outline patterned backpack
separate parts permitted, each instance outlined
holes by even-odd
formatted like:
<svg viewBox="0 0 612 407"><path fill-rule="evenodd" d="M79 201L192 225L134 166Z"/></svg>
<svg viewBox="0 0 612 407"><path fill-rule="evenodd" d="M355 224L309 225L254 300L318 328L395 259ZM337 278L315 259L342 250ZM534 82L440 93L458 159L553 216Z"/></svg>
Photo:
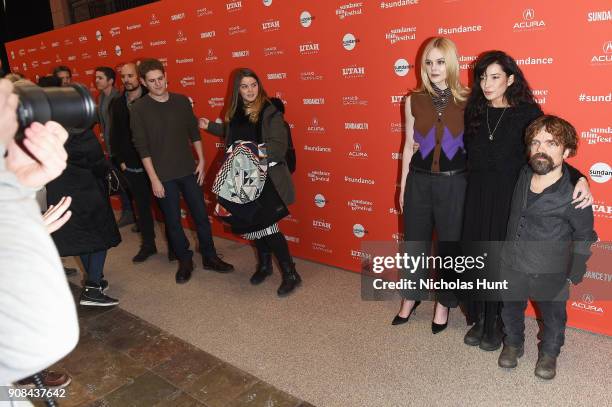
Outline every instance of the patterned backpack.
<svg viewBox="0 0 612 407"><path fill-rule="evenodd" d="M266 148L264 144L257 144L253 142L238 140L226 151L224 162L217 175L212 188L212 192L222 198L234 203L243 204L251 202L255 200L261 195L267 176L268 165Z"/></svg>

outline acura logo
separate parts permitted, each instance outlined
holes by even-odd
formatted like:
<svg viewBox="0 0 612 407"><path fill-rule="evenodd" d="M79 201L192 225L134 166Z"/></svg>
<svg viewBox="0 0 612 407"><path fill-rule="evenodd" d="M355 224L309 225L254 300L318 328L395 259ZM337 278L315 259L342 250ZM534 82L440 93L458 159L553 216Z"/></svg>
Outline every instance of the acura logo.
<svg viewBox="0 0 612 407"><path fill-rule="evenodd" d="M355 143L354 146L354 150L357 151L361 151L361 145L359 143Z"/></svg>
<svg viewBox="0 0 612 407"><path fill-rule="evenodd" d="M594 299L592 295L590 294L584 294L582 297L583 302L587 304L592 304L594 301Z"/></svg>
<svg viewBox="0 0 612 407"><path fill-rule="evenodd" d="M535 15L535 13L533 9L525 9L523 13L523 16L525 20L530 20L534 19Z"/></svg>
<svg viewBox="0 0 612 407"><path fill-rule="evenodd" d="M604 43L603 48L604 53L609 54L607 53L612 53L612 41L606 41L608 42Z"/></svg>

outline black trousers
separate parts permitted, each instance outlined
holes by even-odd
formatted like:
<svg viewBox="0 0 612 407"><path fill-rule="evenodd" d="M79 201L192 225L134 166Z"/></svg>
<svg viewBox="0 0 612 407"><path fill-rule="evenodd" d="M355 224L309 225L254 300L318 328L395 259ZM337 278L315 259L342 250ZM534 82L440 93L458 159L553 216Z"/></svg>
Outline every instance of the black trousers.
<svg viewBox="0 0 612 407"><path fill-rule="evenodd" d="M461 237L461 231L463 219L463 211L467 179L466 173L451 176L431 175L410 170L406 182L403 213L404 217L404 241L431 242L433 232L435 227L438 241L438 256L454 255ZM457 299L455 293L449 290L439 290L436 294L437 300L446 307L457 307ZM402 290L402 296L409 299L418 299L424 293L418 293L413 290ZM429 270L419 270L409 278L415 281L415 275L420 279L427 278ZM438 270L438 276L453 274L453 270ZM430 242L426 251L425 255L429 255L431 250Z"/></svg>
<svg viewBox="0 0 612 407"><path fill-rule="evenodd" d="M524 334L525 326L525 310L527 306L527 299L532 298L542 319L543 325L543 331L541 336L540 351L554 357L558 356L564 343L567 318L566 301L569 293L565 273L551 274L529 275L517 272L513 276L510 284L516 284L515 287L522 289L521 295L517 295L516 290L511 294L514 301L504 301L501 313L506 336L504 340L505 344L510 346L519 347L523 345L525 338Z"/></svg>
<svg viewBox="0 0 612 407"><path fill-rule="evenodd" d="M137 208L138 214L137 220L142 238L142 246L155 247L155 243L154 222L151 210L151 203L152 191L149 179L145 171L137 173L125 170L123 173L130 184L130 188Z"/></svg>

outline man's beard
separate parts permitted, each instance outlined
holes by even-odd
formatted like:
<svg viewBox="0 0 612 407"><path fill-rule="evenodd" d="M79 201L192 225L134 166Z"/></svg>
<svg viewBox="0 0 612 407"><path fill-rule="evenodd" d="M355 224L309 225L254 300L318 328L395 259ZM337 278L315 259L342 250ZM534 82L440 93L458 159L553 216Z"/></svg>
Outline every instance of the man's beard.
<svg viewBox="0 0 612 407"><path fill-rule="evenodd" d="M530 157L529 163L534 172L539 175L544 175L552 171L555 167L553 159L548 155L544 153L537 153Z"/></svg>

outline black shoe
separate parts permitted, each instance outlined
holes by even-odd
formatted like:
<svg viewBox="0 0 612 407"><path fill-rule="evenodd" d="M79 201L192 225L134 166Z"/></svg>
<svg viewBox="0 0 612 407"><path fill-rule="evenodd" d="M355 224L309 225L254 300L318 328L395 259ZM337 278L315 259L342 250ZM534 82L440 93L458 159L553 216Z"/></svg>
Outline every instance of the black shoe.
<svg viewBox="0 0 612 407"><path fill-rule="evenodd" d="M107 280L103 279L101 279L100 282L100 287L103 293L107 288L108 288L109 284Z"/></svg>
<svg viewBox="0 0 612 407"><path fill-rule="evenodd" d="M146 246L142 245L138 253L133 257L132 262L135 263L141 263L148 259L151 256L157 253L157 250L155 246Z"/></svg>
<svg viewBox="0 0 612 407"><path fill-rule="evenodd" d="M415 302L409 313L407 317L402 317L398 315L396 315L392 321L392 325L400 325L408 322L412 314L419 305L420 305L421 301L415 301Z"/></svg>
<svg viewBox="0 0 612 407"><path fill-rule="evenodd" d="M483 336L484 332L484 316L481 316L478 322L475 323L466 334L464 337L464 343L470 346L479 346Z"/></svg>
<svg viewBox="0 0 612 407"><path fill-rule="evenodd" d="M251 285L257 285L261 283L269 276L273 273L272 254L268 252L260 252L259 250L257 251L258 257L258 264L256 272L251 276L250 281Z"/></svg>
<svg viewBox="0 0 612 407"><path fill-rule="evenodd" d="M538 377L547 380L553 379L556 375L556 362L557 358L546 354L545 353L541 353L538 358L535 369L534 374Z"/></svg>
<svg viewBox="0 0 612 407"><path fill-rule="evenodd" d="M295 265L292 261L288 263L280 263L281 272L282 276L282 282L277 290L277 294L280 298L288 295L296 289L302 282L301 278L295 269Z"/></svg>
<svg viewBox="0 0 612 407"><path fill-rule="evenodd" d="M504 345L503 349L499 356L498 361L498 366L505 368L515 368L518 364L518 359L523 356L524 352L524 346L516 347L512 346Z"/></svg>
<svg viewBox="0 0 612 407"><path fill-rule="evenodd" d="M445 323L443 324L438 324L432 321L431 327L432 333L432 334L436 334L441 332L447 328L448 323L448 319L450 315L450 309L447 308L448 312L447 315L447 319ZM435 319L435 314L434 317Z"/></svg>
<svg viewBox="0 0 612 407"><path fill-rule="evenodd" d="M228 273L234 270L234 266L230 264L223 261L215 254L214 256L203 257L203 268L207 270L212 270L221 273Z"/></svg>
<svg viewBox="0 0 612 407"><path fill-rule="evenodd" d="M169 247L168 252L168 261L171 262L176 261L177 259L176 255L175 255L174 251L172 251Z"/></svg>
<svg viewBox="0 0 612 407"><path fill-rule="evenodd" d="M494 351L500 348L502 344L503 340L503 334L499 328L495 327L492 332L484 334L479 344L479 348L486 351Z"/></svg>
<svg viewBox="0 0 612 407"><path fill-rule="evenodd" d="M184 260L179 260L179 267L176 273L175 280L177 284L182 284L187 283L190 279L192 274L193 268L193 260L191 258Z"/></svg>
<svg viewBox="0 0 612 407"><path fill-rule="evenodd" d="M64 271L66 276L70 276L74 275L79 271L75 268L67 267L64 267Z"/></svg>
<svg viewBox="0 0 612 407"><path fill-rule="evenodd" d="M119 301L104 294L100 285L94 286L90 286L86 285L86 286L81 294L79 302L80 305L89 306L99 306L103 307L110 306L114 306L119 304Z"/></svg>
<svg viewBox="0 0 612 407"><path fill-rule="evenodd" d="M132 212L128 212L122 212L121 218L117 221L117 225L119 228L135 223L134 217Z"/></svg>

